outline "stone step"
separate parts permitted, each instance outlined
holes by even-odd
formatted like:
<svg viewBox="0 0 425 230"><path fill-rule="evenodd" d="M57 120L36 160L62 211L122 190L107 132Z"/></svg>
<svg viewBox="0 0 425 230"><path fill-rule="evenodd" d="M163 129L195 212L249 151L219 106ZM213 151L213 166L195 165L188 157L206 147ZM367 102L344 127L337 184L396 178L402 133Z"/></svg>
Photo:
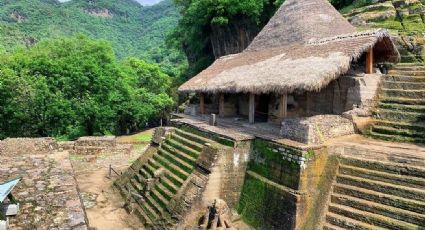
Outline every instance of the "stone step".
<svg viewBox="0 0 425 230"><path fill-rule="evenodd" d="M170 139L167 139L166 142L168 145L183 152L188 155L194 158L198 158L198 157L200 154L200 152L193 149L187 146L183 145L179 143L174 140Z"/></svg>
<svg viewBox="0 0 425 230"><path fill-rule="evenodd" d="M161 181L162 182L155 185L155 186L158 192L161 193L162 196L168 201L172 199L174 195L173 192L174 191L175 193L177 189L172 191L172 190L163 185L164 180L162 177Z"/></svg>
<svg viewBox="0 0 425 230"><path fill-rule="evenodd" d="M183 170L189 173L191 173L194 167L194 166L187 163L183 160L181 158L180 160L178 155L174 155L174 154L164 149L160 148L158 152L159 154L171 162L175 164Z"/></svg>
<svg viewBox="0 0 425 230"><path fill-rule="evenodd" d="M175 153L175 154L179 155L180 158L186 162L191 165L195 165L196 161L196 158L194 158L191 156L181 151L180 150L170 146L169 144L165 143L164 142L161 146L161 147L169 152Z"/></svg>
<svg viewBox="0 0 425 230"><path fill-rule="evenodd" d="M372 170L345 165L340 165L339 169L339 173L345 175L352 175L372 180L375 180L389 183L398 185L407 186L413 187L421 189L425 189L425 178L420 178L403 175Z"/></svg>
<svg viewBox="0 0 425 230"><path fill-rule="evenodd" d="M425 105L406 105L394 103L379 103L379 108L382 109L386 109L402 111L410 112L425 113Z"/></svg>
<svg viewBox="0 0 425 230"><path fill-rule="evenodd" d="M385 103L401 104L410 105L425 105L425 99L415 99L399 97L383 97L381 101Z"/></svg>
<svg viewBox="0 0 425 230"><path fill-rule="evenodd" d="M142 208L138 205L136 205L135 204L134 209L135 207L134 212L138 217L142 223L146 227L152 225L153 223L152 221Z"/></svg>
<svg viewBox="0 0 425 230"><path fill-rule="evenodd" d="M326 216L326 222L336 226L338 226L344 229L363 230L385 230L385 228L380 228L382 227L375 226L358 221L350 218L333 213L327 213Z"/></svg>
<svg viewBox="0 0 425 230"><path fill-rule="evenodd" d="M418 201L425 202L425 191L420 189L406 187L404 186L396 185L384 182L371 180L355 176L341 175L337 175L336 179L337 183L342 184L359 187L362 188L391 195L397 196L409 199L417 200Z"/></svg>
<svg viewBox="0 0 425 230"><path fill-rule="evenodd" d="M146 201L145 195L144 197L143 195L144 199L143 201L137 198L133 197L133 198L136 202L142 209L144 212L149 218L152 222L159 218L159 216L157 212L153 209L152 208Z"/></svg>
<svg viewBox="0 0 425 230"><path fill-rule="evenodd" d="M395 122L382 120L375 120L374 123L375 125L380 126L390 127L396 129L403 129L412 130L418 132L425 132L425 123L418 122L412 123Z"/></svg>
<svg viewBox="0 0 425 230"><path fill-rule="evenodd" d="M331 223L327 223L323 226L323 230L344 230L346 229L339 226L334 225Z"/></svg>
<svg viewBox="0 0 425 230"><path fill-rule="evenodd" d="M384 78L385 81L403 82L411 82L424 83L425 81L425 77L414 76L398 75L385 75Z"/></svg>
<svg viewBox="0 0 425 230"><path fill-rule="evenodd" d="M421 138L425 139L425 132L406 129L398 129L390 127L384 126L373 125L372 130L374 133L378 133L387 135L391 135L407 137L416 138Z"/></svg>
<svg viewBox="0 0 425 230"><path fill-rule="evenodd" d="M201 152L203 148L204 145L193 141L186 138L176 133L173 133L171 137L171 139L175 140L176 142L181 143L181 144L191 148L192 149L196 150L197 152Z"/></svg>
<svg viewBox="0 0 425 230"><path fill-rule="evenodd" d="M425 71L425 66L421 65L398 65L396 66L391 69L395 70L399 70L416 71Z"/></svg>
<svg viewBox="0 0 425 230"><path fill-rule="evenodd" d="M152 198L156 201L157 204L161 206L162 210L165 210L169 202L168 201L156 188L157 187L154 187L150 194Z"/></svg>
<svg viewBox="0 0 425 230"><path fill-rule="evenodd" d="M145 206L150 206L157 214L159 217L163 213L163 209L153 197L152 199L151 193L152 195L152 191L148 194L146 194L144 195L145 199Z"/></svg>
<svg viewBox="0 0 425 230"><path fill-rule="evenodd" d="M416 143L421 143L421 144L425 143L425 139L423 138L406 137L406 136L395 135L383 134L371 131L370 131L368 135L368 136L373 138L376 139L393 142Z"/></svg>
<svg viewBox="0 0 425 230"><path fill-rule="evenodd" d="M393 219L380 215L359 210L349 207L335 204L331 203L328 208L330 212L356 220L374 226L373 230L379 227L385 228L393 230L410 230L417 229L420 228L416 225L411 224L406 222Z"/></svg>
<svg viewBox="0 0 425 230"><path fill-rule="evenodd" d="M131 183L133 187L138 193L142 193L143 191L143 185L135 179L131 179L129 183Z"/></svg>
<svg viewBox="0 0 425 230"><path fill-rule="evenodd" d="M171 192L169 193L176 194L179 189L181 185L181 183L177 181L176 176L170 175L171 174L167 172L165 177L161 178L161 185L162 185Z"/></svg>
<svg viewBox="0 0 425 230"><path fill-rule="evenodd" d="M413 82L401 82L389 81L385 81L383 82L383 86L384 88L393 89L412 90L424 90L425 88L425 82L421 83Z"/></svg>
<svg viewBox="0 0 425 230"><path fill-rule="evenodd" d="M338 205L345 206L366 212L372 213L390 218L401 221L416 225L421 225L425 224L425 215L423 214L412 212L381 204L349 196L337 194L331 194L331 202Z"/></svg>
<svg viewBox="0 0 425 230"><path fill-rule="evenodd" d="M425 202L418 201L414 200L391 195L373 191L366 189L361 188L342 184L335 184L333 187L333 192L339 194L345 195L378 203L385 205L402 209L418 213L425 213Z"/></svg>
<svg viewBox="0 0 425 230"><path fill-rule="evenodd" d="M175 174L175 172L177 169L177 173L179 169L178 168L176 169L176 167L170 163L165 161L159 162L156 161L156 159L160 159L160 157L157 153L154 157L155 163L161 167L166 170L167 173L165 175L172 183L179 187L184 183L184 180L180 177ZM172 169L173 169L173 171L169 170Z"/></svg>
<svg viewBox="0 0 425 230"><path fill-rule="evenodd" d="M388 73L389 75L394 74L406 75L411 76L425 76L425 70L413 70L415 71L409 70L389 70Z"/></svg>
<svg viewBox="0 0 425 230"><path fill-rule="evenodd" d="M149 175L149 179L150 178L154 176L154 172L157 170L157 166L153 160L151 159L149 159L147 165L146 163L143 167Z"/></svg>
<svg viewBox="0 0 425 230"><path fill-rule="evenodd" d="M151 178L151 176L147 171L146 169L142 167L141 169L140 167L139 174L140 175L145 179ZM140 177L139 179L141 179ZM141 182L143 182L142 180Z"/></svg>
<svg viewBox="0 0 425 230"><path fill-rule="evenodd" d="M425 90L412 90L394 89L382 88L382 92L384 97L399 97L416 99L423 99L425 96Z"/></svg>
<svg viewBox="0 0 425 230"><path fill-rule="evenodd" d="M392 121L399 121L407 123L424 122L425 122L425 114L422 113L408 112L394 110L384 109L380 109L376 111L375 110L374 115L376 119Z"/></svg>
<svg viewBox="0 0 425 230"><path fill-rule="evenodd" d="M368 169L383 172L390 173L394 174L403 175L425 179L425 169L423 168L412 166L407 164L403 164L386 162L385 163L380 161L360 159L353 157L344 156L340 158L341 163L345 165L353 166L355 167Z"/></svg>
<svg viewBox="0 0 425 230"><path fill-rule="evenodd" d="M186 172L179 167L176 163L172 162L171 162L162 156L158 154L155 154L154 157L155 161L156 161L161 165L167 169L172 173L178 177L183 181L187 179L189 175L190 174Z"/></svg>
<svg viewBox="0 0 425 230"><path fill-rule="evenodd" d="M197 143L203 145L206 143L210 143L213 141L211 140L198 135L191 133L185 131L177 128L175 132L179 135Z"/></svg>

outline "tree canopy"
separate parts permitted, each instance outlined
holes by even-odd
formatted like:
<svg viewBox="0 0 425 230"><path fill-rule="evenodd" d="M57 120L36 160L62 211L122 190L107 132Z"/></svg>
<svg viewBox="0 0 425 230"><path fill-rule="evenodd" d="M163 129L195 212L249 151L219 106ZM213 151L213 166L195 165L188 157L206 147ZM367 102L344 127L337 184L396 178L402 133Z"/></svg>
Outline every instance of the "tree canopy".
<svg viewBox="0 0 425 230"><path fill-rule="evenodd" d="M142 61L135 58L130 58L121 62L117 60L109 43L101 40L92 40L84 36L80 35L69 38L59 38L54 40L44 41L28 49L19 49L11 53L0 54L0 138L8 137L37 136L52 136L67 139L85 135L121 134L130 131L140 129L148 122L161 117L163 111L169 111L174 102L169 95L171 83L170 77L162 72L159 66Z"/></svg>

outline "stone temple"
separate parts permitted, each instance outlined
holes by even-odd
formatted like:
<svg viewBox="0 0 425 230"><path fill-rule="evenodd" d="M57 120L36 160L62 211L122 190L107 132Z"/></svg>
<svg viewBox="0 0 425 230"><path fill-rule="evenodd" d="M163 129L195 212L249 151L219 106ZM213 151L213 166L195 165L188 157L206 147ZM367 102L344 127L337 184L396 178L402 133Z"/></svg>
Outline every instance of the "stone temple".
<svg viewBox="0 0 425 230"><path fill-rule="evenodd" d="M149 149L114 183L126 201L128 211L137 216L147 229L369 229L425 229L425 100L425 66L399 65L400 55L388 31L381 29L369 31L358 31L325 0L287 0L244 52L219 58L209 67L180 87L179 92L190 94L183 113L174 114L170 127L158 128Z"/></svg>

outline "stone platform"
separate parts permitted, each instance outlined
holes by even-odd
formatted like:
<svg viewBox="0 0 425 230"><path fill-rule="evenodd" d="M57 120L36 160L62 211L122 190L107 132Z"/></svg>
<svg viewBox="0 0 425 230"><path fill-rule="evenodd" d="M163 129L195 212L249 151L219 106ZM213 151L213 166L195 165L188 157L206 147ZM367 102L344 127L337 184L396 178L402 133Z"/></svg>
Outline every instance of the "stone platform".
<svg viewBox="0 0 425 230"><path fill-rule="evenodd" d="M313 144L306 144L284 138L280 135L281 128L278 124L266 123L259 123L251 124L232 118L217 118L217 126L213 126L209 125L209 116L194 116L183 114L173 114L176 118L172 120L173 123L190 125L202 131L217 134L231 139L235 141L240 141L253 140L258 138L270 141L304 150L315 149L319 149L323 147L323 145Z"/></svg>
<svg viewBox="0 0 425 230"><path fill-rule="evenodd" d="M20 203L21 209L17 216L9 218L10 225L10 229L73 229L78 230L88 229L88 225L85 213L78 191L78 187L74 175L72 166L67 152L49 152L34 154L28 152L17 154L4 154L0 155L0 181L5 181L21 176L22 180L15 189L13 194Z"/></svg>

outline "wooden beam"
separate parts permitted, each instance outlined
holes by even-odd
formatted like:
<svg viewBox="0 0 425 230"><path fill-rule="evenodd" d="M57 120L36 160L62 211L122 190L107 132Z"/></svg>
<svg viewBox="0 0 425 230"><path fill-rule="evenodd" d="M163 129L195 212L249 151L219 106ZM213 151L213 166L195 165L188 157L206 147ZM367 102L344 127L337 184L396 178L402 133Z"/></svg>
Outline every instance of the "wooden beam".
<svg viewBox="0 0 425 230"><path fill-rule="evenodd" d="M200 112L202 115L205 114L205 96L202 92L200 95Z"/></svg>
<svg viewBox="0 0 425 230"><path fill-rule="evenodd" d="M219 99L219 115L220 117L224 117L225 102L225 98L223 93L221 93Z"/></svg>
<svg viewBox="0 0 425 230"><path fill-rule="evenodd" d="M249 123L253 124L255 121L255 94L251 93L249 95Z"/></svg>
<svg viewBox="0 0 425 230"><path fill-rule="evenodd" d="M374 59L373 48L371 48L367 51L366 56L366 74L371 74L373 73Z"/></svg>
<svg viewBox="0 0 425 230"><path fill-rule="evenodd" d="M279 107L279 118L280 122L284 121L285 118L286 120L287 114L287 94L285 93L280 96Z"/></svg>

